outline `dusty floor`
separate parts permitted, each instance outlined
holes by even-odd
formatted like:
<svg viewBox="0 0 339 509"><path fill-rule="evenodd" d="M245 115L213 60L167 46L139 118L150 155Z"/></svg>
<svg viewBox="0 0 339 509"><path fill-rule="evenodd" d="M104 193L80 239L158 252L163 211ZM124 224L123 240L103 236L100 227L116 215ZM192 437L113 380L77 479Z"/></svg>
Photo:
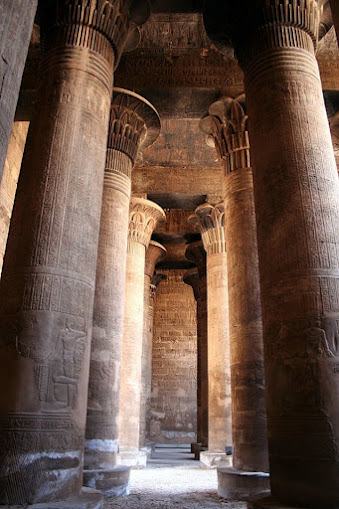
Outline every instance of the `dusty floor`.
<svg viewBox="0 0 339 509"><path fill-rule="evenodd" d="M131 470L131 494L127 497L119 497L105 502L104 509L212 509L216 508L229 509L246 509L247 505L243 502L230 503L220 500L217 495L217 475L216 470L207 470L199 468L199 463L190 459L191 455L183 449L164 451L157 449L146 469Z"/></svg>

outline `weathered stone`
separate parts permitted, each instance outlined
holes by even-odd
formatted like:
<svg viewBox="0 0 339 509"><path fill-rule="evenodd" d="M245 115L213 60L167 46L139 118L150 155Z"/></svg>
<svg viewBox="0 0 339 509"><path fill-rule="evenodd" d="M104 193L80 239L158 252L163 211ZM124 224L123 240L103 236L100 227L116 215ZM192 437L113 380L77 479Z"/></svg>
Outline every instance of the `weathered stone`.
<svg viewBox="0 0 339 509"><path fill-rule="evenodd" d="M207 351L207 310L206 287L206 267L201 267L200 278L198 269L194 268L187 271L184 276L183 281L192 287L197 304L197 348L198 352L197 361L197 443L192 450L198 460L200 452L208 447L208 374Z"/></svg>
<svg viewBox="0 0 339 509"><path fill-rule="evenodd" d="M204 247L207 253L206 262L207 293L208 353L208 452L226 454L226 448L232 447L231 383L230 376L230 355L227 276L227 260L224 221L224 208L222 204L217 205L203 204L196 209L195 214L190 219L201 233ZM186 255L190 258L191 247Z"/></svg>
<svg viewBox="0 0 339 509"><path fill-rule="evenodd" d="M126 285L124 327L122 353L122 357L119 428L120 460L123 464L133 465L133 457L139 466L142 455L144 466L146 462L146 452L139 451L140 429L141 372L142 368L142 358L144 302L144 281L145 259L146 250L149 244L151 235L158 221L166 218L163 210L156 204L148 200L133 197L131 201L127 253Z"/></svg>
<svg viewBox="0 0 339 509"><path fill-rule="evenodd" d="M35 115L28 136L8 241L0 290L1 342L2 364L1 385L10 389L1 393L1 433L0 502L9 505L51 502L79 495L82 483L83 452L86 412L91 329L107 132L114 66L129 29L129 13L116 2L106 1L104 16L102 3L71 0L65 4L52 0L42 3L41 26L45 50Z"/></svg>
<svg viewBox="0 0 339 509"><path fill-rule="evenodd" d="M93 320L87 420L86 429L84 482L86 486L95 487L104 491L106 497L127 494L129 488L126 469L113 470L117 463L120 392L120 373L124 315L124 303L129 207L131 187L131 174L141 143L143 147L153 142L160 130L160 122L156 111L145 99L130 91L119 89L113 89L107 149L100 231Z"/></svg>
<svg viewBox="0 0 339 509"><path fill-rule="evenodd" d="M159 243L151 240L146 251L144 282L144 306L143 329L142 362L141 382L140 417L140 447L145 447L146 443L146 417L150 410L151 387L152 377L152 352L153 330L153 306L154 296L151 294L156 291L156 286L152 285L152 278L154 274L155 267L158 262L166 256L166 249ZM160 277L159 282L162 281Z"/></svg>
<svg viewBox="0 0 339 509"><path fill-rule="evenodd" d="M270 477L268 473L255 471L255 472L241 470L240 472L234 468L218 468L218 496L231 500L245 500L262 497L270 494Z"/></svg>
<svg viewBox="0 0 339 509"><path fill-rule="evenodd" d="M2 264L6 246L12 211L20 170L27 135L29 124L28 122L14 122L9 142L8 149L1 180L0 191L0 271L2 268Z"/></svg>
<svg viewBox="0 0 339 509"><path fill-rule="evenodd" d="M0 45L1 49L0 56L0 80L1 84L0 95L0 180L2 174L13 123L15 111L19 95L19 91L23 72L26 59L37 6L37 0L14 0L12 1L3 3L0 10Z"/></svg>
<svg viewBox="0 0 339 509"><path fill-rule="evenodd" d="M253 180L250 159L249 140L243 95L235 100L229 97L223 97L210 106L209 115L203 118L200 125L215 146L225 168L224 188L225 200L225 233L227 245L231 369L232 406L233 462L234 469L218 469L218 492L231 499L236 499L247 490L246 498L254 497L267 490L267 476L259 475L255 477L252 472L268 472L268 461L264 379L264 365L257 242L253 190ZM264 485L259 488L262 480Z"/></svg>
<svg viewBox="0 0 339 509"><path fill-rule="evenodd" d="M245 88L248 111L256 213L264 338L269 448L272 494L282 503L307 506L334 506L339 504L339 471L336 451L339 443L339 416L338 409L339 381L336 374L339 355L337 342L339 309L339 258L338 254L339 232L337 226L339 219L339 182L314 51L317 39L322 2L308 0L302 3L292 0L289 9L277 9L265 2L219 3L230 17L241 15L244 22L241 30L225 23L224 27L233 41L245 75Z"/></svg>
<svg viewBox="0 0 339 509"><path fill-rule="evenodd" d="M184 284L183 279L186 270L178 269L171 269L158 271L167 278L158 286L154 311L153 356L152 365L152 389L149 438L153 442L176 444L184 444L196 442L197 420L197 340L196 303L191 288Z"/></svg>
<svg viewBox="0 0 339 509"><path fill-rule="evenodd" d="M71 497L61 502L62 501L39 503L31 505L24 505L25 509L102 509L103 505L103 496L100 491L94 489L86 488L82 488L80 495ZM21 509L24 507L21 505L12 505L10 509ZM0 506L0 509L8 509L8 505L4 506Z"/></svg>

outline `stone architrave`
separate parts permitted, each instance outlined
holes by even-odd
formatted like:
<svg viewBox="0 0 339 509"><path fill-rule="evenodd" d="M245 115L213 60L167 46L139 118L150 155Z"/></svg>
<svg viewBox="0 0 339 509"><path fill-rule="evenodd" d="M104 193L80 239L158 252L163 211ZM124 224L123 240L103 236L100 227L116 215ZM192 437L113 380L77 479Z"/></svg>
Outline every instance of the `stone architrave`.
<svg viewBox="0 0 339 509"><path fill-rule="evenodd" d="M94 305L86 431L84 485L101 490L108 497L129 493L129 468L124 466L117 466L121 353L123 333L125 283L130 196L131 192L131 173L140 150L154 142L160 131L160 122L157 112L144 98L128 90L114 88L110 115L104 183Z"/></svg>
<svg viewBox="0 0 339 509"><path fill-rule="evenodd" d="M0 95L0 181L2 174L4 165L13 122L18 99L22 76L26 59L36 11L38 0L10 0L12 1L2 2L0 13L0 80L1 84Z"/></svg>
<svg viewBox="0 0 339 509"><path fill-rule="evenodd" d="M221 497L232 499L244 499L262 495L269 491L269 475L263 473L269 470L268 459L264 371L264 362L257 241L253 189L253 179L250 158L250 147L244 94L236 99L229 97L223 97L210 106L209 115L201 120L200 127L207 134L217 150L219 158L224 162L225 233L227 249L231 374L232 408L233 468L223 468L218 470L218 492ZM198 210L204 225L209 219L209 210L203 207Z"/></svg>
<svg viewBox="0 0 339 509"><path fill-rule="evenodd" d="M220 23L228 41L232 40L245 77L245 87L251 144L261 289L265 366L268 436L272 495L277 499L276 505L334 507L339 505L339 467L338 460L339 438L339 344L339 182L315 53L323 1L319 0L296 0L267 2L262 1L218 2ZM243 23L230 25L226 20L242 19ZM255 507L271 507L269 502ZM213 1L208 7L216 8Z"/></svg>
<svg viewBox="0 0 339 509"><path fill-rule="evenodd" d="M150 363L150 367L147 378L146 383L146 425L146 444L150 433L151 411L152 383L152 370L153 348L153 341L154 319L154 313L156 294L157 288L159 284L163 281L167 279L166 275L160 272L155 271L155 272L152 278L151 277L149 304L148 327L148 331L152 348ZM149 456L149 447L146 452Z"/></svg>
<svg viewBox="0 0 339 509"><path fill-rule="evenodd" d="M71 0L64 2L48 0L41 5L41 32L45 52L35 114L30 127L14 208L0 287L0 323L1 387L7 387L0 395L0 504L10 505L58 502L63 507L81 507L87 503L88 490L79 498L82 485L83 454L86 417L91 332L107 135L112 89L113 73L131 26L131 18L125 4L119 1ZM103 495L97 493L98 500L88 499L87 507L98 506Z"/></svg>
<svg viewBox="0 0 339 509"><path fill-rule="evenodd" d="M143 330L144 304L144 279L146 251L153 231L159 221L165 219L165 213L156 203L142 198L132 197L130 207L129 232L128 237L125 300L125 308L122 353L119 430L120 463L129 466L146 466L146 452L139 449L140 435L140 412Z"/></svg>
<svg viewBox="0 0 339 509"><path fill-rule="evenodd" d="M198 347L197 378L197 444L192 444L192 452L195 453L196 459L200 459L200 454L202 450L207 450L208 446L208 372L207 333L207 310L206 287L206 259L205 252L203 252L203 262L201 278L200 281L199 272L197 267L190 269L184 274L183 282L192 287L194 296L197 304L197 343ZM204 287L201 292L201 283Z"/></svg>
<svg viewBox="0 0 339 509"><path fill-rule="evenodd" d="M146 447L146 431L147 409L147 404L150 403L151 391L152 367L152 346L153 316L150 311L151 301L151 293L152 279L156 264L160 262L166 255L166 250L162 245L155 241L151 240L146 251L144 285L144 306L143 329L142 362L141 380L140 419L140 448Z"/></svg>
<svg viewBox="0 0 339 509"><path fill-rule="evenodd" d="M189 222L195 225L196 229L201 233L203 246L206 252L207 307L207 328L208 334L207 339L208 361L208 451L201 453L200 458L202 466L216 467L221 465L230 464L232 447L232 420L231 397L230 362L228 297L227 272L227 259L224 222L224 212L223 203L215 206L206 203L197 208L194 215L189 218Z"/></svg>

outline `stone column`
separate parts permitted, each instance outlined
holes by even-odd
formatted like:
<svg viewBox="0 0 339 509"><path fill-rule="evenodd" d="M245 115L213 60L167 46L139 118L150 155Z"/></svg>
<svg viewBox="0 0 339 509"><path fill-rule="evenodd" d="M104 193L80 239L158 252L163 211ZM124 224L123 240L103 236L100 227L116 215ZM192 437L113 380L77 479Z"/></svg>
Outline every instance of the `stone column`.
<svg viewBox="0 0 339 509"><path fill-rule="evenodd" d="M153 316L150 312L152 285L151 281L154 274L155 267L158 262L166 256L166 250L160 243L151 240L146 251L144 282L144 306L143 329L142 359L141 378L140 420L140 448L146 447L146 419L147 405L150 401L151 393L152 363L152 344ZM151 453L147 451L148 455Z"/></svg>
<svg viewBox="0 0 339 509"><path fill-rule="evenodd" d="M90 344L108 122L111 99L114 63L118 59L129 28L129 12L119 9L120 2L79 1L57 2L53 0L44 3L41 15L42 36L46 53L42 68L36 113L30 127L15 203L0 288L0 318L1 386L9 389L1 392L0 503L7 505L43 503L63 500L61 507L71 507L69 497L75 497L74 504L88 503L79 496L82 484L83 453L86 416Z"/></svg>
<svg viewBox="0 0 339 509"><path fill-rule="evenodd" d="M223 468L218 470L218 492L220 496L236 500L258 496L269 490L269 475L262 472L268 472L268 460L264 376L264 362L257 241L253 189L253 179L250 158L250 148L244 94L236 99L224 96L210 106L209 115L201 119L200 128L210 136L225 167L224 189L225 203L225 232L227 247L231 372L232 406L233 468ZM205 208L199 208L202 227L209 219L210 212Z"/></svg>
<svg viewBox="0 0 339 509"><path fill-rule="evenodd" d="M148 332L150 336L150 342L152 346L151 352L150 365L146 382L146 444L150 434L151 410L152 386L152 370L153 348L153 341L154 319L154 313L156 293L158 285L163 281L167 279L167 275L157 272L156 271L151 279L150 290L149 306L148 327Z"/></svg>
<svg viewBox="0 0 339 509"><path fill-rule="evenodd" d="M110 115L103 196L94 305L89 384L88 405L86 430L84 485L101 489L107 497L129 493L129 468L122 466L117 466L121 352L123 332L125 284L130 195L131 191L131 175L140 147L144 148L155 140L160 130L160 122L157 112L145 99L131 91L114 88Z"/></svg>
<svg viewBox="0 0 339 509"><path fill-rule="evenodd" d="M146 451L139 451L140 429L140 415L141 381L143 333L144 299L144 278L146 250L149 244L151 235L158 221L165 218L164 211L156 204L146 199L133 197L131 201L127 255L124 326L122 354L119 437L120 455L120 463L131 466L146 466Z"/></svg>
<svg viewBox="0 0 339 509"><path fill-rule="evenodd" d="M208 399L208 451L201 452L200 457L201 465L205 467L215 467L220 464L229 464L231 458L226 453L226 447L229 454L232 443L231 422L231 403L229 349L228 312L226 250L220 241L220 249L213 253L207 251L207 259L203 242L192 243L186 250L186 257L195 263L198 267L200 282L200 294L202 299L207 298L207 352L202 352L202 359L207 359ZM192 216L189 220L197 224L197 216ZM206 283L202 281L205 276ZM202 295L203 290L206 296Z"/></svg>
<svg viewBox="0 0 339 509"><path fill-rule="evenodd" d="M27 55L38 0L13 0L9 2L2 2L0 13L0 80L1 84L0 95L0 181L4 165L13 122L18 99L22 76Z"/></svg>
<svg viewBox="0 0 339 509"><path fill-rule="evenodd" d="M339 112L338 112L331 118L330 122L330 126L332 141L334 152L337 168L339 172Z"/></svg>
<svg viewBox="0 0 339 509"><path fill-rule="evenodd" d="M269 450L272 494L283 504L319 507L339 505L339 467L338 458L339 436L339 346L339 183L315 52L322 1L291 1L282 9L282 2L262 2L219 3L220 8L231 11L219 14L222 23L241 15L244 20L242 27L224 25L234 43L245 77L246 100L248 109L258 242L265 355Z"/></svg>
<svg viewBox="0 0 339 509"><path fill-rule="evenodd" d="M196 267L188 270L184 275L183 281L192 287L197 306L197 349L198 353L197 372L197 443L191 446L192 451L195 455L195 459L199 460L201 451L207 450L208 446L208 379L207 334L207 310L206 287L206 261L204 259L202 280L200 285L199 271ZM201 284L203 283L204 287L201 292Z"/></svg>

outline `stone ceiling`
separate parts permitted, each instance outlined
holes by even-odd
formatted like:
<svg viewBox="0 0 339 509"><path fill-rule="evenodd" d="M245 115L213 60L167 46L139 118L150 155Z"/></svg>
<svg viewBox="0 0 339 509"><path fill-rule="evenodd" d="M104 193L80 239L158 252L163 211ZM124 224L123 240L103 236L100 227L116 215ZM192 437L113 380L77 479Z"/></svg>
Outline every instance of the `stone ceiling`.
<svg viewBox="0 0 339 509"><path fill-rule="evenodd" d="M165 231L156 231L156 239L171 245L172 261L176 259L183 263L184 244L196 237L196 233L189 231L185 217L188 211L192 211L210 195L221 194L223 171L214 149L206 145L204 135L199 129L199 121L207 112L210 104L222 95L237 96L243 91L243 73L236 62L220 54L208 39L203 25L201 0L152 0L152 16L141 29L141 40L137 49L123 55L115 76L115 86L133 90L148 99L158 109L162 123L161 134L155 143L141 154L133 174L133 192L147 195L163 207L171 210L171 218ZM328 109L332 115L339 110L339 54L334 29L331 29L320 42L317 54ZM36 25L24 75L22 91L17 112L17 119L29 119L32 113L32 98L34 94L40 61L39 29Z"/></svg>

